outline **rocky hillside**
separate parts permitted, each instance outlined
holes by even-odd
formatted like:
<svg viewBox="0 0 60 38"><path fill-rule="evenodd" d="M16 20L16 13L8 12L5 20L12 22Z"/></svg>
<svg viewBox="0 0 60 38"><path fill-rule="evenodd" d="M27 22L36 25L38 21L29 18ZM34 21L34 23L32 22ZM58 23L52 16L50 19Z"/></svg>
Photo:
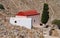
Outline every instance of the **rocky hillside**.
<svg viewBox="0 0 60 38"><path fill-rule="evenodd" d="M39 12L37 13L40 13L40 17L41 16L43 8L43 5L46 1L49 5L49 9L50 15L49 23L54 19L58 19L56 18L60 19L60 0L45 0L47 1L43 0L0 0L0 3L3 4L4 8L5 7L4 13L5 12L7 16L15 16L16 13L20 11L23 11L31 9L35 9Z"/></svg>
<svg viewBox="0 0 60 38"><path fill-rule="evenodd" d="M23 11L32 9L36 9L38 12L39 14L40 12L40 19L41 17L41 16L43 8L43 5L46 1L49 5L49 13L50 17L48 23L48 24L51 23L52 20L55 19L60 19L60 0L45 0L47 1L43 0L0 0L0 4L2 4L4 6L5 10L0 10L0 38L21 38L19 37L24 38L25 37L26 38L30 38L28 37L32 38L42 38L43 37L41 29L39 28L35 28L31 30L21 27L17 26L12 26L9 22L9 17L14 16L15 16L16 13L20 11ZM55 31L54 30L54 32L55 32ZM16 35L16 33L17 33L17 34ZM55 34L54 33L54 35L55 35ZM58 34L57 33L57 35L58 35ZM42 37L41 37L41 36L42 36Z"/></svg>
<svg viewBox="0 0 60 38"><path fill-rule="evenodd" d="M13 13L17 13L18 11L31 9L35 9L40 13L41 13L43 5L43 2L45 1L41 0L17 0L19 1L15 0L1 0L0 2L3 4L6 10L13 14Z"/></svg>

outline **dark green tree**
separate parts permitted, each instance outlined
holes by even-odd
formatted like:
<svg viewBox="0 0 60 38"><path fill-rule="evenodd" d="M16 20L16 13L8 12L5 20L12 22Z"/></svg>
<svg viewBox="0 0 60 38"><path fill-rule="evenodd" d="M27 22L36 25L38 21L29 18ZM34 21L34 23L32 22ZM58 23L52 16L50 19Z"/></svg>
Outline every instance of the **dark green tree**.
<svg viewBox="0 0 60 38"><path fill-rule="evenodd" d="M41 21L44 25L45 24L48 22L49 16L49 10L48 12L49 8L47 3L44 3L43 11Z"/></svg>
<svg viewBox="0 0 60 38"><path fill-rule="evenodd" d="M4 9L4 7L1 3L0 5L0 9Z"/></svg>

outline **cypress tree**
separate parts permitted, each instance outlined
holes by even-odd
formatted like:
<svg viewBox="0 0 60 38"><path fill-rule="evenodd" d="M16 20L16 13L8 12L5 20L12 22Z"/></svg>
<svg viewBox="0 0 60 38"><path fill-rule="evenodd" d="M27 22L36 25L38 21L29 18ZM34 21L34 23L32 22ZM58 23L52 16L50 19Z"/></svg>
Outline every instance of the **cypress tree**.
<svg viewBox="0 0 60 38"><path fill-rule="evenodd" d="M48 4L44 3L43 11L41 21L44 25L45 24L48 22L49 16L49 10L48 12L49 9Z"/></svg>

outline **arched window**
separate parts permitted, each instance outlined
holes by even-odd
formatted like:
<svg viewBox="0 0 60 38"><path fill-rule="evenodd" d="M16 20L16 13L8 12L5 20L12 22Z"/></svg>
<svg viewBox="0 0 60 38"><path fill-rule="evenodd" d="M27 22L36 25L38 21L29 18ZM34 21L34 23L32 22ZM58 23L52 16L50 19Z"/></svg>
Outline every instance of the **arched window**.
<svg viewBox="0 0 60 38"><path fill-rule="evenodd" d="M17 21L13 21L16 23L17 23Z"/></svg>
<svg viewBox="0 0 60 38"><path fill-rule="evenodd" d="M35 23L35 18L34 21Z"/></svg>

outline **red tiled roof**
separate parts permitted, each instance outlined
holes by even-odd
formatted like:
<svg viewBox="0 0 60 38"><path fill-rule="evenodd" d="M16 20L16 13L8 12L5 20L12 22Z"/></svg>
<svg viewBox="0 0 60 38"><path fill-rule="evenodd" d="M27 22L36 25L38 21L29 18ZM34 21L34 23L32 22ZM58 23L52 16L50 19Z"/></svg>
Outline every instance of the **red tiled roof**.
<svg viewBox="0 0 60 38"><path fill-rule="evenodd" d="M30 10L26 11L17 12L19 13L15 15L19 16L32 16L41 14L36 12L38 11L34 10Z"/></svg>

